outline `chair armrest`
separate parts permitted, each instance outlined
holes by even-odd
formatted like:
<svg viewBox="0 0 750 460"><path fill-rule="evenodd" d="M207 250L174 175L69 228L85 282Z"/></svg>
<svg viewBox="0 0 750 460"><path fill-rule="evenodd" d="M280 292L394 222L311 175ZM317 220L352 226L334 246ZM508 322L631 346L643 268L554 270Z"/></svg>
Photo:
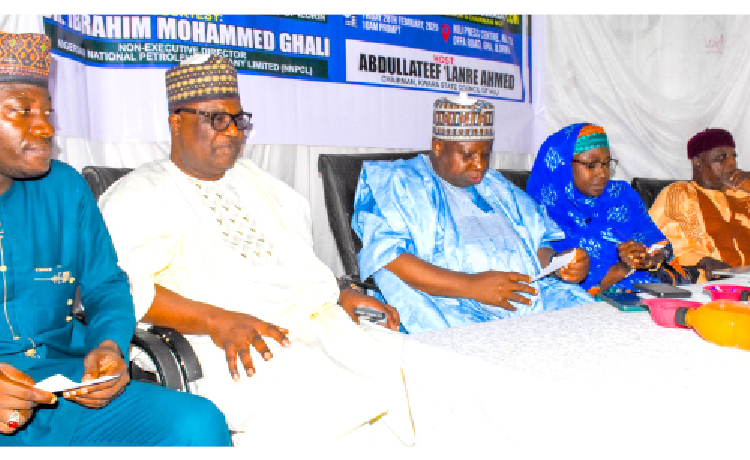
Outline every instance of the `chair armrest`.
<svg viewBox="0 0 750 460"><path fill-rule="evenodd" d="M352 284L358 287L375 291L380 292L379 288L378 288L371 277L364 281L361 281L358 275L342 275L338 280L340 284L339 285L343 282L348 284Z"/></svg>
<svg viewBox="0 0 750 460"><path fill-rule="evenodd" d="M136 329L131 342L132 346L136 346L148 355L155 368L161 382L154 382L150 380L145 380L151 383L156 383L168 388L180 391L187 391L186 386L183 380L183 376L181 368L169 347L162 341L160 337L148 331L140 329ZM137 376L138 372L137 367L131 358L130 365L130 370L131 376Z"/></svg>
<svg viewBox="0 0 750 460"><path fill-rule="evenodd" d="M178 363L183 376L186 382L193 382L203 377L201 365L192 347L182 334L175 330L167 327L155 326L151 326L148 331L158 336L162 341L174 354L178 359Z"/></svg>
<svg viewBox="0 0 750 460"><path fill-rule="evenodd" d="M131 343L145 352L149 357L157 371L157 377L140 368L131 360L129 371L132 379L149 383L160 384L165 387L182 391L188 391L187 385L203 377L201 365L190 343L177 331L168 327L152 326L146 330L136 328ZM80 302L80 293L77 287L71 314L82 323L86 325L85 312Z"/></svg>
<svg viewBox="0 0 750 460"><path fill-rule="evenodd" d="M360 281L352 282L362 288L375 291L380 292L379 288L378 287L374 282L372 278L373 277L371 277L364 281Z"/></svg>

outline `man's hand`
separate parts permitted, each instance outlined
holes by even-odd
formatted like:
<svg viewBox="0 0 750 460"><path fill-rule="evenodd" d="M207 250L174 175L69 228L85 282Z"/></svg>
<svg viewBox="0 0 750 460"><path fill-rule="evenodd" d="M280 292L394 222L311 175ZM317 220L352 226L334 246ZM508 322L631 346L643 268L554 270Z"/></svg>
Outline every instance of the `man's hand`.
<svg viewBox="0 0 750 460"><path fill-rule="evenodd" d="M620 260L630 268L633 269L641 269L648 268L650 262L648 259L647 247L642 243L632 240L621 243L618 247L618 253Z"/></svg>
<svg viewBox="0 0 750 460"><path fill-rule="evenodd" d="M479 302L489 305L495 305L510 311L515 311L516 307L512 306L509 301L514 301L531 306L532 300L520 294L522 292L537 296L538 292L534 287L523 283L531 283L531 277L520 273L489 271L471 275L472 281L471 298Z"/></svg>
<svg viewBox="0 0 750 460"><path fill-rule="evenodd" d="M742 189L750 192L750 182L745 182L750 180L750 172L742 171L744 170L737 169L727 176L723 181L724 185L731 188L738 189Z"/></svg>
<svg viewBox="0 0 750 460"><path fill-rule="evenodd" d="M223 310L209 320L209 334L215 344L224 350L230 374L235 381L239 380L237 361L238 355L247 375L250 378L255 372L251 355L250 345L267 361L272 358L272 354L262 337L271 337L284 346L290 345L287 336L288 330L263 321L253 316L225 310Z"/></svg>
<svg viewBox="0 0 750 460"><path fill-rule="evenodd" d="M723 261L712 258L707 256L701 259L696 265L696 267L705 271L706 279L709 281L721 278L721 275L714 275L712 270L715 270L727 268L731 268L731 266Z"/></svg>
<svg viewBox="0 0 750 460"><path fill-rule="evenodd" d="M575 283L579 283L585 279L589 272L589 257L587 251L581 248L572 248L560 254L565 254L574 251L575 254L573 260L563 267L556 271L557 275L564 281Z"/></svg>
<svg viewBox="0 0 750 460"><path fill-rule="evenodd" d="M353 320L355 323L359 324L358 316L353 312L356 307L367 307L376 309L385 313L387 323L383 326L395 331L399 331L400 319L396 309L388 305L381 302L375 298L358 292L353 289L345 289L340 293L339 302L342 307Z"/></svg>
<svg viewBox="0 0 750 460"><path fill-rule="evenodd" d="M93 385L63 392L64 398L89 408L103 408L123 392L130 381L127 366L118 345L114 341L105 340L96 348L88 353L84 359L84 372L81 383L105 376L116 376L116 378Z"/></svg>
<svg viewBox="0 0 750 460"><path fill-rule="evenodd" d="M192 334L209 335L215 344L224 350L230 374L235 381L239 380L237 361L238 355L248 376L252 376L255 372L251 355L250 344L267 360L271 359L272 355L262 337L272 337L284 346L288 345L287 330L261 320L251 315L230 311L208 304L186 298L156 283L154 299L151 307L141 321L172 328L183 334Z"/></svg>
<svg viewBox="0 0 750 460"><path fill-rule="evenodd" d="M7 435L13 433L24 426L32 416L34 408L40 404L54 404L57 396L48 392L33 388L35 381L29 376L6 363L0 363L0 433ZM9 427L6 422L16 409L19 414L18 427Z"/></svg>

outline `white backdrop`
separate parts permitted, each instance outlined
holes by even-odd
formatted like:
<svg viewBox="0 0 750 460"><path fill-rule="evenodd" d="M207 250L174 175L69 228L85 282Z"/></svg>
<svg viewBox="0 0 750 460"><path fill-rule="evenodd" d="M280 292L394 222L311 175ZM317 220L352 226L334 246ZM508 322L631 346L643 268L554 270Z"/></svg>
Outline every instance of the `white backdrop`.
<svg viewBox="0 0 750 460"><path fill-rule="evenodd" d="M617 175L630 180L633 176L667 178L690 178L690 167L686 157L686 143L691 136L707 127L723 127L734 134L741 168L750 166L750 161L742 152L750 143L750 132L746 129L749 111L747 102L750 98L750 16L621 16L548 16L546 117L550 134L571 122L588 121L602 125L608 133L613 156L619 159L621 167Z"/></svg>

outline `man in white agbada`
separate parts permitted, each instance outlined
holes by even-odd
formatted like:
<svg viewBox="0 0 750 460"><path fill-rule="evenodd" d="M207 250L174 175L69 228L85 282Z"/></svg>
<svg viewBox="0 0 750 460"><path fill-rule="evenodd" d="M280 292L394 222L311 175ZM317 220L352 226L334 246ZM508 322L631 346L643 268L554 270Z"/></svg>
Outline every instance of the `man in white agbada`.
<svg viewBox="0 0 750 460"><path fill-rule="evenodd" d="M186 335L200 359L204 377L199 390L223 411L232 429L241 432L233 437L236 444L284 446L290 442L324 443L340 438L370 422L386 426L406 446L414 441L414 431L401 367L402 335L397 332L399 321L396 310L350 288L340 291L333 273L313 254L309 206L297 192L246 160L238 159L251 118L240 105L235 69L229 61L218 56L196 55L167 72L171 158L142 165L112 186L99 201L121 263L131 282L137 318L144 322L171 327ZM354 323L353 308L357 306L375 307L387 314L388 327ZM252 361L250 344L264 359ZM238 372L238 357L246 375Z"/></svg>

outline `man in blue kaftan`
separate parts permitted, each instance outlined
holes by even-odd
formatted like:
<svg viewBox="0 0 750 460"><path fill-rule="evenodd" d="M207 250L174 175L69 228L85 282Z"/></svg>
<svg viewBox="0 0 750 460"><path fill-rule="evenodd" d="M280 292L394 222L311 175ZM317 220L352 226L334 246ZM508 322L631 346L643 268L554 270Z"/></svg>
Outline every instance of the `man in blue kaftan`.
<svg viewBox="0 0 750 460"><path fill-rule="evenodd" d="M125 357L135 324L133 302L125 273L118 267L115 251L94 198L82 176L69 166L50 159L53 129L48 120L51 109L47 86L50 38L39 34L0 34L0 276L2 280L2 313L0 319L0 446L121 445L229 445L229 431L222 414L209 400L142 382L129 382ZM107 375L116 377L108 381L62 392L62 397L33 387L36 382L59 373L78 383ZM69 315L77 286L86 312L87 325L83 325Z"/></svg>
<svg viewBox="0 0 750 460"><path fill-rule="evenodd" d="M363 248L359 254L360 274L363 279L372 275L386 301L398 310L404 328L410 333L498 319L592 302L593 298L577 285L588 271L588 259L585 251L575 248L574 260L551 276L532 281L555 255L550 243L565 236L558 226L542 212L531 198L496 171L487 171L493 136L491 104L462 97L438 100L435 104L432 153L409 160L366 162L363 166L356 193L352 227L362 240Z"/></svg>

